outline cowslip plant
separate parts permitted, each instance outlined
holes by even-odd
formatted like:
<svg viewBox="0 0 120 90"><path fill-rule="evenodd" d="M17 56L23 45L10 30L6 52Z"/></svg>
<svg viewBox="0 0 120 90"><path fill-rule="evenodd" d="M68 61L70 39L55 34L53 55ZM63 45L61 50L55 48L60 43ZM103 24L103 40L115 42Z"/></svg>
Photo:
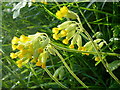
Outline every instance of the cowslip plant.
<svg viewBox="0 0 120 90"><path fill-rule="evenodd" d="M118 79L112 72L109 68L108 66L113 66L111 65L113 64L109 65L108 64L105 58L105 55L109 55L120 56L119 54L113 53L106 53L101 51L102 48L105 43L102 39L95 39L93 40L91 36L89 34L84 28L82 24L78 15L72 11L71 11L65 6L63 6L60 10L56 12L56 15L58 19L67 18L67 21L64 22L53 28L52 27L53 37L56 40L61 40L62 38L62 43L70 46L67 48L60 47L52 43L46 33L37 33L33 35L29 35L27 36L21 35L20 38L16 37L15 36L12 40L12 48L14 52L16 51L16 53L12 53L11 52L10 56L12 59L19 58L18 61L16 61L17 66L21 68L24 65L29 62L34 63L35 63L36 66L41 66L49 75L57 84L64 88L68 88L67 87L60 83L57 79L58 76L61 80L61 74L64 69L63 70L63 66L59 67L55 72L53 76L49 71L46 66L46 61L49 57L50 55L54 55L59 57L69 72L80 84L86 88L88 88L74 73L69 67L62 56L57 50L57 49L64 50L71 52L78 52L83 54L84 55L85 55L93 54L96 62L97 60L97 63L102 62L102 63L106 69L107 72L119 83L120 83ZM83 46L82 40L83 38L87 40L87 41ZM70 19L72 19L77 19L74 21ZM80 9L81 14L83 15L83 14ZM77 20L79 21L76 21Z"/></svg>
<svg viewBox="0 0 120 90"><path fill-rule="evenodd" d="M54 47L55 46L52 46L51 42L47 34L45 33L41 33L37 32L36 34L32 35L24 36L26 35L21 35L20 38L16 37L13 37L12 42L11 40L12 45L12 49L17 51L14 53L10 53L10 57L13 59L15 58L19 58L16 62L17 66L20 68L24 65L29 62L34 63L35 63L36 66L41 66L49 75L57 84L64 88L68 88L67 87L61 84L57 79L58 78L53 77L55 76L55 73L52 77L52 75L48 69L46 67L46 61L49 57L50 54L54 55L58 55L59 57L62 61L65 66L74 78L82 85L87 88L88 88L74 73L69 67L60 54ZM60 73L62 72L61 70ZM60 77L61 79L61 76Z"/></svg>
<svg viewBox="0 0 120 90"><path fill-rule="evenodd" d="M76 21L71 21L71 22L75 22L75 24L74 25L72 24L72 26L70 26L71 25L71 23L70 24L69 23L67 25L66 22L70 22L70 21L67 21L63 23L62 25L58 25L59 30L61 30L61 28L59 28L59 26L62 26L63 25L63 30L64 30L65 34L63 35L60 33L59 35L58 32L56 33L56 32L54 32L54 27L53 30L52 30L54 34L53 34L53 37L55 40L58 40L59 39L59 37L65 37L66 36L66 38L62 41L64 44L69 44L69 41L72 38L70 46L69 46L70 48L74 48L74 44L77 44L78 45L78 50L80 50L80 51L90 51L91 52L92 51L93 52L96 52L92 54L94 55L95 58L95 61L97 61L96 66L98 63L102 62L102 63L106 69L107 72L116 80L116 82L118 82L120 84L120 82L119 79L112 73L112 70L109 68L109 65L108 62L106 61L105 56L102 54L101 49L103 46L105 42L104 40L102 41L102 39L96 39L94 40L92 38L89 34L85 29L82 24L81 21L78 15L76 13L71 13L74 14L74 16L76 16L76 18L74 18L78 20L78 23ZM81 35L85 36L85 39L89 40L83 47L79 47L79 43L81 43L81 45L80 46L82 46L82 40L81 37L79 37L81 33ZM79 9L80 12L83 17L85 18L85 20L90 28L93 31L89 23L87 22L86 18L84 17L84 15L81 10ZM60 18L65 17L65 18L73 19L71 18L72 17L72 15L69 16L69 17L67 17L67 13L65 14L65 16L62 16ZM58 47L59 49L62 49L67 51L73 51L73 50L67 50L63 48ZM70 33L72 33L72 34L69 34L68 31L67 31L68 29L67 28L70 28L71 31ZM78 38L81 40L79 42L76 42ZM111 55L119 56L118 54L111 54ZM89 55L89 53L82 53L82 54ZM64 7L66 7L66 10L69 11L68 8L65 6ZM57 12L56 15L59 16L57 13L59 13ZM76 4L78 6L77 2ZM67 37L70 36L70 38ZM61 11L62 8L60 10ZM64 26L66 26L65 28ZM73 43L74 40L74 43ZM64 24L65 23L65 25ZM110 55L110 53L109 54ZM76 31L77 30L77 31ZM62 32L62 31L61 31ZM79 35L79 36L78 35ZM57 46L56 47L57 47ZM104 53L105 54L105 53ZM107 53L106 53L107 54Z"/></svg>

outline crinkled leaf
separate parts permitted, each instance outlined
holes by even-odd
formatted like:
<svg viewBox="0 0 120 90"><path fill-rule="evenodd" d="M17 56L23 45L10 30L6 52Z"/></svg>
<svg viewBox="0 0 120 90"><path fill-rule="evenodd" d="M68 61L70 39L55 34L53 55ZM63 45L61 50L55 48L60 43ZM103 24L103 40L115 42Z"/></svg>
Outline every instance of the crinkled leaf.
<svg viewBox="0 0 120 90"><path fill-rule="evenodd" d="M112 71L116 69L120 66L120 60L116 60L114 61L108 65L109 69Z"/></svg>

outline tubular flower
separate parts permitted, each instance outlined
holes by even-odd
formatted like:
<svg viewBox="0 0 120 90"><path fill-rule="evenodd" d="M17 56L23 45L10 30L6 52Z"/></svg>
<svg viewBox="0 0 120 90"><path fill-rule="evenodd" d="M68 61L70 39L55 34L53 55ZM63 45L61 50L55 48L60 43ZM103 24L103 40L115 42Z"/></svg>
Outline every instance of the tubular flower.
<svg viewBox="0 0 120 90"><path fill-rule="evenodd" d="M57 34L53 34L53 38L56 40L60 39L59 38L59 35Z"/></svg>
<svg viewBox="0 0 120 90"><path fill-rule="evenodd" d="M17 48L17 46L13 44L12 45L12 50L16 50Z"/></svg>
<svg viewBox="0 0 120 90"><path fill-rule="evenodd" d="M10 56L12 59L17 58L20 60L16 61L16 63L19 68L21 67L30 61L32 63L36 63L36 66L41 66L42 68L46 68L46 62L49 57L48 58L49 54L51 54L55 55L55 49L53 48L52 47L49 43L50 43L50 39L48 37L46 33L35 33L37 34L27 36L23 35L20 36L20 38L13 37L15 38L11 41L16 41L16 39L20 41L18 42L17 40L17 46L14 46L14 43L12 46L13 50L17 49L19 50L15 53L11 53ZM52 50L52 54L51 52L50 50ZM48 49L49 46L49 51ZM15 43L16 45L16 42Z"/></svg>
<svg viewBox="0 0 120 90"><path fill-rule="evenodd" d="M14 53L10 53L10 57L13 59L17 57L18 56Z"/></svg>
<svg viewBox="0 0 120 90"><path fill-rule="evenodd" d="M62 42L65 44L68 44L69 42L69 40L68 39L64 39Z"/></svg>
<svg viewBox="0 0 120 90"><path fill-rule="evenodd" d="M13 44L17 44L19 40L19 38L15 37L14 36L11 42Z"/></svg>
<svg viewBox="0 0 120 90"><path fill-rule="evenodd" d="M97 55L95 58L95 61L99 61L100 59Z"/></svg>
<svg viewBox="0 0 120 90"><path fill-rule="evenodd" d="M68 47L70 48L74 48L74 44L72 44Z"/></svg>
<svg viewBox="0 0 120 90"><path fill-rule="evenodd" d="M78 50L82 51L86 51L86 48L84 47L79 47ZM83 53L81 54L88 55L89 55L89 53Z"/></svg>
<svg viewBox="0 0 120 90"><path fill-rule="evenodd" d="M56 12L56 17L57 15L58 19L61 19L62 17L66 17L65 16L68 12L68 8L65 6L63 6L63 7L59 9L61 10Z"/></svg>
<svg viewBox="0 0 120 90"><path fill-rule="evenodd" d="M23 60L19 60L17 61L16 62L18 67L21 68L22 66L22 64Z"/></svg>
<svg viewBox="0 0 120 90"><path fill-rule="evenodd" d="M58 30L62 30L59 28L53 28L52 31L52 32L56 34L60 31Z"/></svg>
<svg viewBox="0 0 120 90"><path fill-rule="evenodd" d="M26 42L29 41L29 38L24 35L21 35L20 38L21 43L22 42Z"/></svg>
<svg viewBox="0 0 120 90"><path fill-rule="evenodd" d="M24 45L19 44L17 47L18 50L23 50L24 49Z"/></svg>

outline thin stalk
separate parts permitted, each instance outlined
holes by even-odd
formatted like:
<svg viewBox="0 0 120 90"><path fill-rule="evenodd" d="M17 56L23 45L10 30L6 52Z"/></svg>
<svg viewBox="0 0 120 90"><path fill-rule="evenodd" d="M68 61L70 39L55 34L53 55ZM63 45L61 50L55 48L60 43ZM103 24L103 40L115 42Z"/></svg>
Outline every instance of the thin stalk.
<svg viewBox="0 0 120 90"><path fill-rule="evenodd" d="M90 51L82 51L73 49L69 49L61 47L52 43L51 44L51 45L60 50L64 50L70 52L83 53L87 53L96 55L97 53L98 52ZM102 52L100 52L100 54L105 55L116 56L120 56L120 54L114 53Z"/></svg>
<svg viewBox="0 0 120 90"><path fill-rule="evenodd" d="M85 85L76 75L77 74L73 74L75 73L70 69L68 65L65 61L63 57L61 55L56 49L55 51L56 53L59 57L63 63L64 65L73 77L84 87L87 88L89 87Z"/></svg>
<svg viewBox="0 0 120 90"><path fill-rule="evenodd" d="M66 88L69 89L61 83L55 78L53 76L47 68L44 68L44 69L47 73L57 84L63 88Z"/></svg>
<svg viewBox="0 0 120 90"><path fill-rule="evenodd" d="M106 69L106 70L115 80L117 82L120 84L120 82L118 78L114 75L110 69L109 69L104 60L102 60L101 52L98 51L97 48L96 44L93 42L93 40L89 34L84 28L82 25L79 25L83 27L81 27L84 31L84 32L88 37L92 43L97 53L97 54L101 61L103 65ZM82 15L83 16L84 16L81 10L79 8L79 10ZM78 19L78 22L81 23L80 19Z"/></svg>

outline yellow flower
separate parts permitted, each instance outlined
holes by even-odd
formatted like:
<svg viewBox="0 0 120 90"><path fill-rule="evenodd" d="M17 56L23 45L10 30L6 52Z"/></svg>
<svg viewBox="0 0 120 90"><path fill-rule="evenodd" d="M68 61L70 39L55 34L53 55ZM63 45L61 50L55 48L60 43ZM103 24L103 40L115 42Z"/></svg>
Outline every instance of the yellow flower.
<svg viewBox="0 0 120 90"><path fill-rule="evenodd" d="M20 44L17 46L18 51L19 50L23 50L24 48L24 46Z"/></svg>
<svg viewBox="0 0 120 90"><path fill-rule="evenodd" d="M13 44L17 44L19 40L19 38L15 37L14 36L11 42Z"/></svg>
<svg viewBox="0 0 120 90"><path fill-rule="evenodd" d="M27 36L23 35L20 36L20 40L21 42L25 42L29 41L29 38Z"/></svg>
<svg viewBox="0 0 120 90"><path fill-rule="evenodd" d="M41 66L42 65L40 59L36 64L36 66Z"/></svg>
<svg viewBox="0 0 120 90"><path fill-rule="evenodd" d="M65 44L68 44L69 42L69 40L68 39L64 39L62 42Z"/></svg>
<svg viewBox="0 0 120 90"><path fill-rule="evenodd" d="M82 51L86 51L86 48L84 47L79 47L78 50ZM81 54L88 55L89 55L89 53L83 53Z"/></svg>
<svg viewBox="0 0 120 90"><path fill-rule="evenodd" d="M18 56L14 53L10 53L10 57L13 59L17 57Z"/></svg>
<svg viewBox="0 0 120 90"><path fill-rule="evenodd" d="M101 59L98 57L99 56L95 57L95 61L99 61Z"/></svg>
<svg viewBox="0 0 120 90"><path fill-rule="evenodd" d="M16 50L17 46L13 44L12 45L12 49L15 50Z"/></svg>
<svg viewBox="0 0 120 90"><path fill-rule="evenodd" d="M63 7L59 9L61 10L56 12L56 17L57 15L58 19L60 19L65 16L68 12L68 8L65 6L63 6Z"/></svg>
<svg viewBox="0 0 120 90"><path fill-rule="evenodd" d="M60 28L53 28L52 31L53 33L57 34L59 32Z"/></svg>
<svg viewBox="0 0 120 90"><path fill-rule="evenodd" d="M60 33L62 37L66 36L67 35L67 31L63 30L60 32Z"/></svg>
<svg viewBox="0 0 120 90"><path fill-rule="evenodd" d="M23 60L19 60L17 61L16 62L18 67L21 68L22 66L22 64Z"/></svg>
<svg viewBox="0 0 120 90"><path fill-rule="evenodd" d="M60 19L63 17L62 13L59 11L57 11L56 14L57 18Z"/></svg>
<svg viewBox="0 0 120 90"><path fill-rule="evenodd" d="M37 59L35 58L34 58L29 62L34 63L36 63Z"/></svg>
<svg viewBox="0 0 120 90"><path fill-rule="evenodd" d="M60 39L59 38L59 35L55 34L53 34L53 38L56 40Z"/></svg>
<svg viewBox="0 0 120 90"><path fill-rule="evenodd" d="M61 12L63 16L67 14L68 12L68 8L65 6L64 6L60 9L60 13Z"/></svg>
<svg viewBox="0 0 120 90"><path fill-rule="evenodd" d="M15 62L18 64L22 64L23 60L19 60Z"/></svg>
<svg viewBox="0 0 120 90"><path fill-rule="evenodd" d="M42 67L41 65L42 68L46 68L46 63L42 63Z"/></svg>
<svg viewBox="0 0 120 90"><path fill-rule="evenodd" d="M74 44L72 44L68 47L70 48L74 48Z"/></svg>
<svg viewBox="0 0 120 90"><path fill-rule="evenodd" d="M24 57L23 53L19 52L21 53L17 53L19 54L17 55L20 59Z"/></svg>
<svg viewBox="0 0 120 90"><path fill-rule="evenodd" d="M22 64L17 64L17 65L20 69L22 66Z"/></svg>

